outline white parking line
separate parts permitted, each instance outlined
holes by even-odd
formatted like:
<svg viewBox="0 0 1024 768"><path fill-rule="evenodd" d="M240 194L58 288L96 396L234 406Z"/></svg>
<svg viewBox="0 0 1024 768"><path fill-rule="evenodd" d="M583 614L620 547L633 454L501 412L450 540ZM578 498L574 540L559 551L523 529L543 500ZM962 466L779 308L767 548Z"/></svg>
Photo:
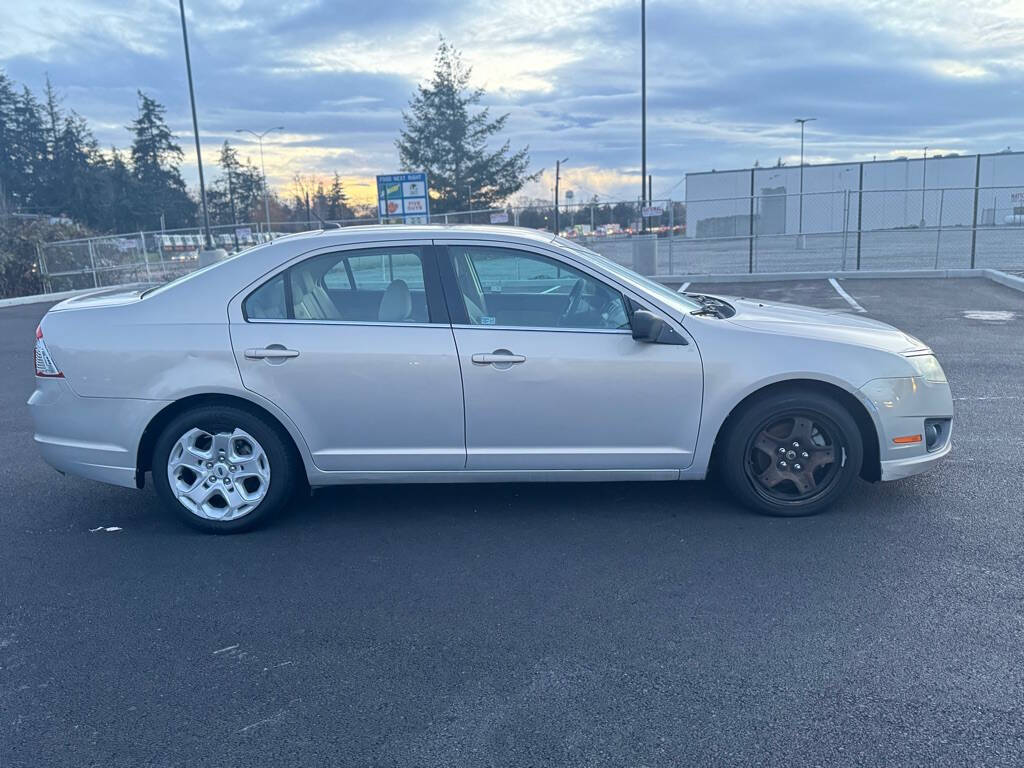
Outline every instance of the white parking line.
<svg viewBox="0 0 1024 768"><path fill-rule="evenodd" d="M678 290L679 293L684 293L690 284L690 282L687 282L682 284Z"/></svg>
<svg viewBox="0 0 1024 768"><path fill-rule="evenodd" d="M829 278L829 282L839 295L858 313L866 313L866 311L854 298L841 287L835 278Z"/></svg>

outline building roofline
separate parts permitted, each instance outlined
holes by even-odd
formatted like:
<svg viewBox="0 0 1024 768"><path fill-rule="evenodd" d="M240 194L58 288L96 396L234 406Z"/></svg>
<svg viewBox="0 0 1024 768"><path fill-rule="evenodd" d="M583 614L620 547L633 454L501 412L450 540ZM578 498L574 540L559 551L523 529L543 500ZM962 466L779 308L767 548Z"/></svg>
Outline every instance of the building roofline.
<svg viewBox="0 0 1024 768"><path fill-rule="evenodd" d="M815 168L845 166L852 166L923 161L924 157L909 157L902 159L864 160L825 163L804 163L804 168ZM686 179L691 176L714 175L729 173L747 173L751 171L761 171L791 169L798 169L802 166L798 165L770 166L760 166L693 172L685 173ZM931 160L960 159L971 159L979 157L993 157L1013 155L1024 155L1024 151L1000 151L998 152L933 156L927 159Z"/></svg>

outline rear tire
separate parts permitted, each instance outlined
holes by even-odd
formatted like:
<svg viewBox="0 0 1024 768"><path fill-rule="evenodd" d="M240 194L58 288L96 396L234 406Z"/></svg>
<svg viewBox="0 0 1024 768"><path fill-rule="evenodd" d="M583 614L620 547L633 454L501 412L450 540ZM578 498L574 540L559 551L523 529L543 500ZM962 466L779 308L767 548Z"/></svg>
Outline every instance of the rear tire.
<svg viewBox="0 0 1024 768"><path fill-rule="evenodd" d="M291 499L298 480L300 466L292 446L265 420L239 407L210 405L196 408L175 417L163 430L155 443L152 466L154 484L163 503L177 516L192 527L211 533L226 534L250 530L281 511Z"/></svg>
<svg viewBox="0 0 1024 768"><path fill-rule="evenodd" d="M718 465L725 483L739 502L759 513L776 516L803 516L817 514L830 506L843 495L860 471L863 458L863 443L856 422L844 406L832 398L814 391L793 389L764 396L747 405L732 421L724 438Z"/></svg>

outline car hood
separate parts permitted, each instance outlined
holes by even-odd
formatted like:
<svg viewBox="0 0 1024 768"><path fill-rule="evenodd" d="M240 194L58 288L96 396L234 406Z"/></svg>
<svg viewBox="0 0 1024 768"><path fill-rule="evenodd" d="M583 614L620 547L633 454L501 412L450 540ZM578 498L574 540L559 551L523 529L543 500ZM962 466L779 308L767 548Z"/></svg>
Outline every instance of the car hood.
<svg viewBox="0 0 1024 768"><path fill-rule="evenodd" d="M129 287L123 286L98 290L67 299L55 305L50 311L57 311L95 307L106 307L133 303L139 300L143 292L149 288L154 287L151 285Z"/></svg>
<svg viewBox="0 0 1024 768"><path fill-rule="evenodd" d="M924 343L892 326L870 318L840 310L826 310L797 305L733 297L720 297L735 307L736 313L727 322L752 330L796 337L825 340L854 345L869 347L895 353L902 353L928 349Z"/></svg>

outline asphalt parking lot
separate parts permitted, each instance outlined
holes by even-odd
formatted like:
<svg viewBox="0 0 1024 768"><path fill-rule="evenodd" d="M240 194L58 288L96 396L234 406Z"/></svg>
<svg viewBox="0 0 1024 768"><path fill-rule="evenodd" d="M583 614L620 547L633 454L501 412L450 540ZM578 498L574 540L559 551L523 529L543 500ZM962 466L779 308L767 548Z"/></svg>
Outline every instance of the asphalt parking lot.
<svg viewBox="0 0 1024 768"><path fill-rule="evenodd" d="M932 344L951 380L957 408L953 455L934 473L887 485L856 484L848 499L823 516L793 520L761 518L739 509L712 483L362 487L323 491L269 527L241 537L209 537L186 530L159 508L153 490L131 491L60 476L38 459L25 402L32 389L32 333L46 305L0 309L0 766L338 766L1021 765L1024 756L1024 294L982 279L841 280L847 299L825 280L689 287L858 312L895 324Z"/></svg>

